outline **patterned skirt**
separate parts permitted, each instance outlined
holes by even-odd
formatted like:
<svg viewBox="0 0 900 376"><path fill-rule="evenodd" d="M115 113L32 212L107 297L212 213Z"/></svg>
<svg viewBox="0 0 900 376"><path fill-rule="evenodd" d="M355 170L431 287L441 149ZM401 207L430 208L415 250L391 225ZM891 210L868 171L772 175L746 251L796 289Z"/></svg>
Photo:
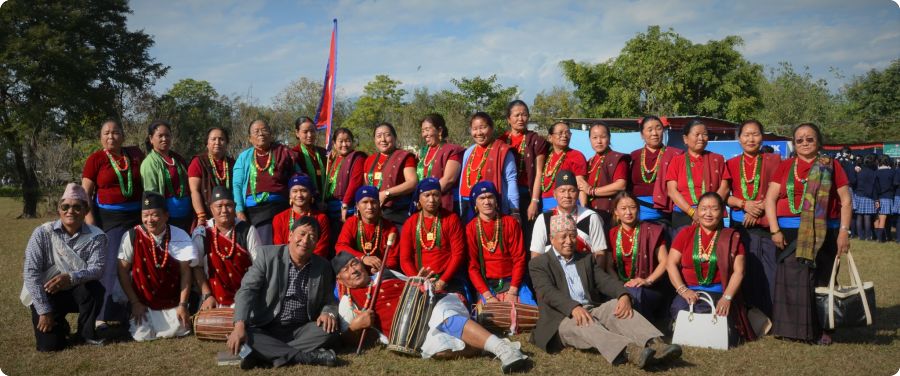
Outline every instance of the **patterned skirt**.
<svg viewBox="0 0 900 376"><path fill-rule="evenodd" d="M876 212L874 199L866 197L860 196L854 196L854 213L859 214L868 215L875 214Z"/></svg>
<svg viewBox="0 0 900 376"><path fill-rule="evenodd" d="M836 245L838 229L829 229L822 247L816 256L816 268L811 268L806 264L800 263L793 254L786 256L778 263L775 281L775 292L773 304L773 335L781 337L804 341L813 341L820 338L822 331L816 312L815 286L826 286L830 279L833 262L837 251ZM797 239L797 229L783 229L784 238L789 244Z"/></svg>
<svg viewBox="0 0 900 376"><path fill-rule="evenodd" d="M893 201L892 208L893 214L900 214L900 195L895 195Z"/></svg>
<svg viewBox="0 0 900 376"><path fill-rule="evenodd" d="M879 201L880 203L880 207L878 211L878 214L883 215L889 215L893 213L892 209L893 201L891 198L880 198Z"/></svg>

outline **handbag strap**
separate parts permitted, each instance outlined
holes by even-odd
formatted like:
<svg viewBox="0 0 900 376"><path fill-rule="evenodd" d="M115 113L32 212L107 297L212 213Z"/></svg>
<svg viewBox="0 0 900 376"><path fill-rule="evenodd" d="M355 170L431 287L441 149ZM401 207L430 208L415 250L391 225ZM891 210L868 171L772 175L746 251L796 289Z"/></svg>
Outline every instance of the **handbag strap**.
<svg viewBox="0 0 900 376"><path fill-rule="evenodd" d="M867 325L872 325L872 316L870 308L867 299L862 281L852 255L848 251L847 255L848 259L848 263L851 274L851 279L855 279L855 283L857 287L863 306L866 317ZM852 280L851 283L854 283Z"/></svg>
<svg viewBox="0 0 900 376"><path fill-rule="evenodd" d="M872 316L863 285L856 265L851 253L848 250L847 255L849 271L851 276L850 287L856 287L861 299L866 317L867 326L872 324ZM834 286L836 282L837 270L840 263L840 257L836 257L835 260L829 285L828 296L828 320L830 329L835 327L834 318Z"/></svg>
<svg viewBox="0 0 900 376"><path fill-rule="evenodd" d="M702 300L708 303L711 309L714 324L716 321L717 323L717 318L715 305L711 296L707 292L701 291L695 291L698 295L698 300ZM694 309L694 304L690 302L689 307L689 320L693 321Z"/></svg>
<svg viewBox="0 0 900 376"><path fill-rule="evenodd" d="M828 316L829 328L835 328L834 319L834 290L838 267L840 263L840 257L836 257L834 262L832 271L831 276L829 280L828 297Z"/></svg>

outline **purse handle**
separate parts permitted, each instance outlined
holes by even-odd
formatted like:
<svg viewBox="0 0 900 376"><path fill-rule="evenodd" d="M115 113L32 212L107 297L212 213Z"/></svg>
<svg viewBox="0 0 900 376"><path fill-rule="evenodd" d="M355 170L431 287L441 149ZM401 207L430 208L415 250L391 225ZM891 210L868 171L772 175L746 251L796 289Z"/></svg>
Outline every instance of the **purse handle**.
<svg viewBox="0 0 900 376"><path fill-rule="evenodd" d="M712 319L713 323L717 322L718 315L715 314L715 305L711 296L707 292L701 291L695 291L698 295L698 300L702 300L708 303L711 308L712 314L713 312ZM693 321L694 311L694 305L692 302L689 306L689 321Z"/></svg>
<svg viewBox="0 0 900 376"><path fill-rule="evenodd" d="M851 279L849 287L856 287L860 295L866 317L867 326L872 324L872 316L871 312L859 273L851 253L848 251L846 255L848 259L848 264L850 271ZM833 266L831 277L829 282L828 297L828 312L829 328L835 328L834 319L834 290L837 274L838 267L840 263L840 257L836 257Z"/></svg>

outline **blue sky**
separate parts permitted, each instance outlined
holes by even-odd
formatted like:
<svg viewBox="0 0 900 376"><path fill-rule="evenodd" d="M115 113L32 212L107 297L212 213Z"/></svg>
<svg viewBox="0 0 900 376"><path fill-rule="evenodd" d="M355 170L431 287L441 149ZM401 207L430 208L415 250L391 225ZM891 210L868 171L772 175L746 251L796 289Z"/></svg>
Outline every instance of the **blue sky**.
<svg viewBox="0 0 900 376"><path fill-rule="evenodd" d="M323 78L332 18L339 20L337 88L344 96L357 96L376 74L386 74L403 82L403 87L450 88L450 78L497 75L503 86L518 85L521 97L530 102L538 92L557 86L570 87L557 65L560 60L599 62L616 56L626 41L652 24L670 28L697 44L735 34L746 42L740 50L749 60L771 67L784 60L799 68L807 65L816 77L826 78L834 88L844 83L828 72L833 66L847 76L860 75L873 68L882 68L900 56L900 7L889 0L858 0L656 1L630 0L596 1L452 1L380 0L315 2L311 1L189 0L174 2L132 0L128 27L152 34L156 42L150 54L172 68L157 84L157 91L164 91L181 78L208 80L222 94L247 96L251 89L253 99L266 105L291 81L303 76L319 81Z"/></svg>

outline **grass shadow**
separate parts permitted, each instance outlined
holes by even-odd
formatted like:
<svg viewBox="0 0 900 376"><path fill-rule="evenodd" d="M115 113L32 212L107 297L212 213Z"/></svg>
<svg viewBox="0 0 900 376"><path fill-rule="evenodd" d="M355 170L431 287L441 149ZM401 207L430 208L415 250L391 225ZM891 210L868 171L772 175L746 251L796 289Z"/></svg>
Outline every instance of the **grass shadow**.
<svg viewBox="0 0 900 376"><path fill-rule="evenodd" d="M873 321L873 325L868 327L839 328L833 336L835 342L845 343L866 344L871 344L883 346L893 345L898 339L897 333L900 328L900 305L896 305L889 307L878 307L874 313Z"/></svg>

